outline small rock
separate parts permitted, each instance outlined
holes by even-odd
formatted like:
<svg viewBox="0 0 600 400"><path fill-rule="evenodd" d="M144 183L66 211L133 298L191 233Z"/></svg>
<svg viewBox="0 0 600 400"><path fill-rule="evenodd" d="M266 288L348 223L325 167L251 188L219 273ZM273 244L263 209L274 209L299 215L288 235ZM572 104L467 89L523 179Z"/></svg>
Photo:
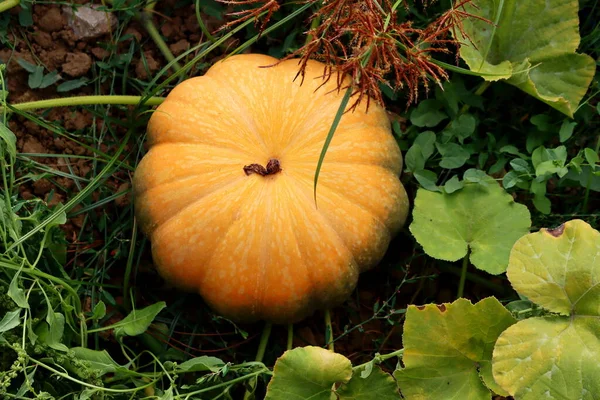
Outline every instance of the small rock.
<svg viewBox="0 0 600 400"><path fill-rule="evenodd" d="M116 28L118 22L116 17L112 14L104 11L100 11L95 8L100 6L89 4L78 8L75 10L71 7L64 7L63 10L68 17L68 24L72 29L77 39L87 39L96 38L109 33L112 30Z"/></svg>
<svg viewBox="0 0 600 400"><path fill-rule="evenodd" d="M169 46L170 50L172 51L175 56L177 56L189 49L190 44L187 40L183 39L182 39L177 42Z"/></svg>
<svg viewBox="0 0 600 400"><path fill-rule="evenodd" d="M145 52L144 54L146 63L141 59L137 62L135 70L138 78L144 80L148 78L148 72L151 74L155 72L160 68L160 64L154 59L150 52ZM147 72L146 67L148 70Z"/></svg>
<svg viewBox="0 0 600 400"><path fill-rule="evenodd" d="M31 136L28 136L25 140L22 147L21 152L25 153L29 153L46 154L46 150L42 144L35 138Z"/></svg>
<svg viewBox="0 0 600 400"><path fill-rule="evenodd" d="M101 60L109 56L111 54L107 50L100 47L95 47L91 49L91 53L98 59Z"/></svg>
<svg viewBox="0 0 600 400"><path fill-rule="evenodd" d="M43 178L36 181L32 184L34 191L35 195L42 196L49 192L52 188L52 185L47 179Z"/></svg>
<svg viewBox="0 0 600 400"><path fill-rule="evenodd" d="M169 23L166 23L161 26L161 32L164 37L169 38L174 34L175 30L175 29L173 25Z"/></svg>
<svg viewBox="0 0 600 400"><path fill-rule="evenodd" d="M58 8L51 8L39 19L38 24L41 29L47 32L55 32L59 31L63 28L64 24L64 20L63 16L61 12Z"/></svg>
<svg viewBox="0 0 600 400"><path fill-rule="evenodd" d="M90 56L84 53L68 53L66 57L66 62L62 68L64 73L72 77L80 77L86 74L90 69L92 64L92 60Z"/></svg>
<svg viewBox="0 0 600 400"><path fill-rule="evenodd" d="M35 42L43 48L46 49L50 49L53 45L54 44L51 36L49 33L39 30L32 35Z"/></svg>
<svg viewBox="0 0 600 400"><path fill-rule="evenodd" d="M48 207L53 207L59 204L64 202L64 196L58 193L54 192L54 193L46 195L45 197L45 201L46 201Z"/></svg>

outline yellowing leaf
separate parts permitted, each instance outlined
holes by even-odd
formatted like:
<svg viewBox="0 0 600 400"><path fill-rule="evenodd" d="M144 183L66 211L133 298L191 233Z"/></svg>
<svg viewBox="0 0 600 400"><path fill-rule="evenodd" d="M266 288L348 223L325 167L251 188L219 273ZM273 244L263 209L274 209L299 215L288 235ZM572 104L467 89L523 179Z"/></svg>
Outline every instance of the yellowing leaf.
<svg viewBox="0 0 600 400"><path fill-rule="evenodd" d="M600 233L582 220L572 220L553 230L543 229L538 232L526 235L516 242L511 252L507 276L516 290L533 302L552 312L568 315L577 314L600 315Z"/></svg>
<svg viewBox="0 0 600 400"><path fill-rule="evenodd" d="M578 318L572 320L568 317L537 317L521 321L506 330L499 338L493 356L493 374L496 381L518 400L565 399L598 400L600 393L600 318Z"/></svg>
<svg viewBox="0 0 600 400"><path fill-rule="evenodd" d="M480 301L474 305L466 299L459 299L452 303L439 306L430 304L423 307L410 306L407 312L403 340L405 348L403 358L404 368L396 371L395 375L402 393L407 400L430 399L443 400L447 399L476 400L491 399L491 394L486 385L502 395L504 391L494 383L491 372L492 349L500 333L515 323L515 319L495 298L491 297Z"/></svg>
<svg viewBox="0 0 600 400"><path fill-rule="evenodd" d="M600 317L600 233L582 220L572 220L554 229L543 229L538 232L526 235L516 243L511 253L507 274L516 291L548 310L562 315L531 318L519 322L502 333L493 352L493 375L497 383L518 400L558 399L573 399L596 400L600 398Z"/></svg>
<svg viewBox="0 0 600 400"><path fill-rule="evenodd" d="M266 400L286 400L297 399L330 400L333 393L333 384L342 382L346 383L352 378L352 368L350 360L341 355L319 347L308 346L287 351L278 359L274 367L273 376L267 388Z"/></svg>

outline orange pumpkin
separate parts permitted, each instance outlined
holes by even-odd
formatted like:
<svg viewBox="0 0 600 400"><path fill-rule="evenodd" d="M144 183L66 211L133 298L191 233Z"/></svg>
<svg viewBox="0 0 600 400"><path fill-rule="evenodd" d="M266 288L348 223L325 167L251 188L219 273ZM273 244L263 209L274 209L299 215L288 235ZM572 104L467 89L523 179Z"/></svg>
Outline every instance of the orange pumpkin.
<svg viewBox="0 0 600 400"><path fill-rule="evenodd" d="M203 76L189 79L176 86L151 117L148 127L149 150L137 168L134 180L136 214L142 230L151 240L153 258L161 274L175 285L196 291L219 313L235 321L245 322L259 320L281 323L298 321L318 309L328 308L343 302L355 287L359 273L376 265L384 254L392 237L405 221L408 207L406 193L398 178L402 164L401 153L391 133L389 120L384 109L372 102L367 111L364 103L342 117L325 158L318 183L316 205L313 196L313 180L320 153L343 96L336 88L335 79L323 82L324 65L314 60L308 63L304 80L296 79L298 61L291 60L266 68L278 60L264 55L247 54L233 56L217 63Z"/></svg>

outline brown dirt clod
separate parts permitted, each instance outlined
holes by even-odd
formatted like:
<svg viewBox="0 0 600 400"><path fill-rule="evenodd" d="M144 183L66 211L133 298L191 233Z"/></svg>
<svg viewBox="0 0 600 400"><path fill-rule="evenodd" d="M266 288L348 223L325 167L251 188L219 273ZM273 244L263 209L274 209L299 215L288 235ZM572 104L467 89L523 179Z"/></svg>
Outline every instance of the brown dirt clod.
<svg viewBox="0 0 600 400"><path fill-rule="evenodd" d="M88 72L92 65L92 60L90 56L85 53L67 53L66 58L66 62L63 66L62 69L65 74L74 77L80 77L84 75Z"/></svg>
<svg viewBox="0 0 600 400"><path fill-rule="evenodd" d="M65 24L65 19L61 12L59 8L50 8L47 12L43 13L38 22L39 27L46 32L56 32L62 30Z"/></svg>

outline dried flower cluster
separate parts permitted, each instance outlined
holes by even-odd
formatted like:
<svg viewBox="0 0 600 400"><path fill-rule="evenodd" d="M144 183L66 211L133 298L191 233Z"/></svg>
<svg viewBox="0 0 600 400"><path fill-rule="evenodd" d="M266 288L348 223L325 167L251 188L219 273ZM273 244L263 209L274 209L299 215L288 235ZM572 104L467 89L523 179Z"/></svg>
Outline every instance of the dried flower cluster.
<svg viewBox="0 0 600 400"><path fill-rule="evenodd" d="M433 53L449 53L451 47L458 48L458 37L466 37L462 23L467 18L481 18L467 12L464 6L473 0L460 0L449 10L423 29L414 28L410 21L398 21L397 8L400 3L387 0L328 0L321 2L318 9L311 17L311 28L307 33L308 40L305 45L284 59L299 57L299 75L302 76L308 59L314 59L324 62L327 66L323 75L328 79L335 75L339 89L344 89L342 76L350 76L356 97L355 106L367 97L367 106L371 98L383 104L380 84L387 85L395 90L407 88L408 104L416 102L421 84L428 92L430 80L438 84L448 78L448 73L431 58ZM281 7L277 0L220 0L228 4L239 5L257 4L258 7L235 13L240 18L230 24L264 15L261 24L261 30L265 27L273 13Z"/></svg>

